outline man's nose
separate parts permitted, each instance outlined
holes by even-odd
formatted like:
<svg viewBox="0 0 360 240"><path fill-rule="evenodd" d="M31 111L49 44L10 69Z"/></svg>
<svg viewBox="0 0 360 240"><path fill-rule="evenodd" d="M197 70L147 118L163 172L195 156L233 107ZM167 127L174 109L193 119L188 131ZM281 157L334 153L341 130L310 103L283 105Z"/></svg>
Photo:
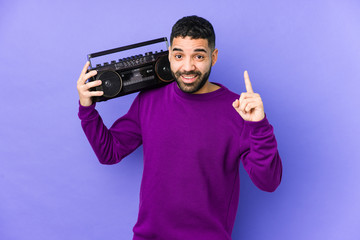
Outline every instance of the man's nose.
<svg viewBox="0 0 360 240"><path fill-rule="evenodd" d="M191 71L195 70L195 66L192 58L188 58L186 59L185 60L183 66L183 70L186 71Z"/></svg>

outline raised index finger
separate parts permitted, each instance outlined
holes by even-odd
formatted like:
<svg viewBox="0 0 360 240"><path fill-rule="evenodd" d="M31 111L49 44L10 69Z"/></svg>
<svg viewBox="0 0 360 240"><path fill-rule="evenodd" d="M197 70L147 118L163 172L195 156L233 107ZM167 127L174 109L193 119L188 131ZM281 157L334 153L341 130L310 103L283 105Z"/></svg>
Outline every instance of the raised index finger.
<svg viewBox="0 0 360 240"><path fill-rule="evenodd" d="M247 71L246 72L245 70L244 75L245 86L248 93L254 93L253 89L252 88L251 81L250 83L249 75Z"/></svg>

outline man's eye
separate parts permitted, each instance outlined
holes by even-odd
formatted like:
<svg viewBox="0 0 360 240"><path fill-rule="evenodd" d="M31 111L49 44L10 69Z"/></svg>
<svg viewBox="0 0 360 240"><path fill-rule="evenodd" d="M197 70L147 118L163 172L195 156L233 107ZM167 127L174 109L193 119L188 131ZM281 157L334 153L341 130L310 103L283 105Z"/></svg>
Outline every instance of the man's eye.
<svg viewBox="0 0 360 240"><path fill-rule="evenodd" d="M183 57L180 55L175 55L176 60L177 59L181 59Z"/></svg>
<svg viewBox="0 0 360 240"><path fill-rule="evenodd" d="M196 59L200 60L204 59L204 56L200 55L196 55Z"/></svg>

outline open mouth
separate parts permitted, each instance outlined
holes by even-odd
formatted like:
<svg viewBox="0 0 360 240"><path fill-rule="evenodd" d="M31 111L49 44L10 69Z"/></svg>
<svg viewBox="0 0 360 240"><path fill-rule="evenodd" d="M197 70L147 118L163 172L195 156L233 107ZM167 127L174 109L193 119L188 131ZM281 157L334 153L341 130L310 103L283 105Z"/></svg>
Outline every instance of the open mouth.
<svg viewBox="0 0 360 240"><path fill-rule="evenodd" d="M181 75L181 77L183 81L183 82L187 83L191 83L195 81L196 80L198 76L197 74L192 74L194 75Z"/></svg>

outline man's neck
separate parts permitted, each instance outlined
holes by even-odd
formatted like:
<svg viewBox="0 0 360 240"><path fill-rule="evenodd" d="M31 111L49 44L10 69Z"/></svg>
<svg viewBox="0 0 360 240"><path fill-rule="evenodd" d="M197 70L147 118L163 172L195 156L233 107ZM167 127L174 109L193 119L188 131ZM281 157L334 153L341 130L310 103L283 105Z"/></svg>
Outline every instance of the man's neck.
<svg viewBox="0 0 360 240"><path fill-rule="evenodd" d="M208 81L207 81L203 87L201 89L194 93L192 94L202 94L212 92L217 90L222 87L219 87L221 86L215 84Z"/></svg>

